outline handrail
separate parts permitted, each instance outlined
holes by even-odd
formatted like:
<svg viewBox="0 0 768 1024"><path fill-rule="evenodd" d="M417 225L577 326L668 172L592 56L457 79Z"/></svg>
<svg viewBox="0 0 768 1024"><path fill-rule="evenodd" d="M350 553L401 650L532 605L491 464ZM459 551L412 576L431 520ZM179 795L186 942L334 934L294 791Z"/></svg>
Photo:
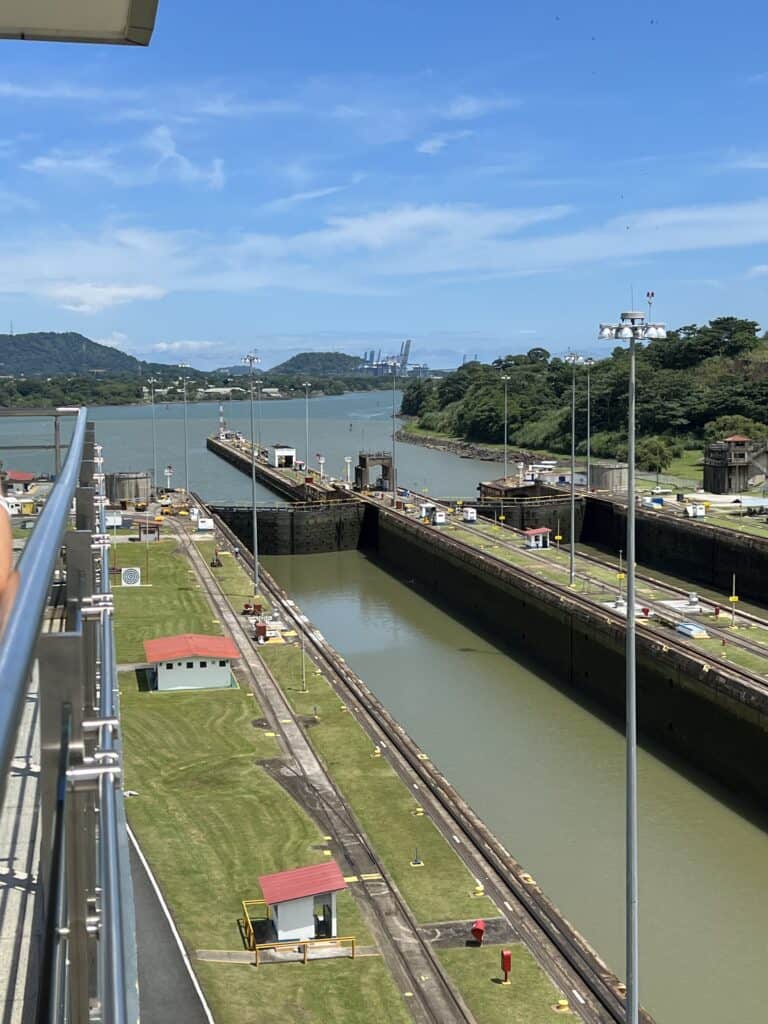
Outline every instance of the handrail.
<svg viewBox="0 0 768 1024"><path fill-rule="evenodd" d="M30 674L50 585L79 475L84 447L87 413L86 409L71 410L77 419L64 466L19 561L19 587L0 642L0 794L0 808L3 803Z"/></svg>

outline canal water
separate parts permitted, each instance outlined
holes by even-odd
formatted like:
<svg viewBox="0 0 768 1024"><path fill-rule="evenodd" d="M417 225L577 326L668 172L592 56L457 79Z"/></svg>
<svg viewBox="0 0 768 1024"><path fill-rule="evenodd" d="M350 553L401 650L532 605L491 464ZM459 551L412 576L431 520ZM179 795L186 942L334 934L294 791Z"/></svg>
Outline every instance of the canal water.
<svg viewBox="0 0 768 1024"><path fill-rule="evenodd" d="M510 656L438 607L439 598L393 577L359 551L264 560L269 569L382 700L616 972L623 976L623 739L615 724L565 695L532 664ZM639 761L641 857L641 1000L662 1024L718 1024L765 1019L762 981L768 967L768 900L765 877L768 860L768 834L704 785L644 748ZM344 456L365 448L389 447L392 397L383 392L314 400L311 404L311 451L326 454L328 471L341 476ZM214 403L189 406L190 485L211 501L246 501L250 495L249 479L205 450L205 436L214 429L219 409ZM478 480L498 474L499 467L400 444L398 456L400 482L439 494L473 494ZM106 470L152 468L152 425L147 408L94 409L98 435L105 447ZM304 445L304 403L300 400L262 406L262 440ZM174 483L183 484L183 409L157 406L158 462L174 464ZM4 449L23 433L0 419L0 454L7 468L51 468L48 453L18 453ZM224 411L238 429L248 430L248 405L241 402ZM51 433L25 420L24 441ZM259 499L277 500L260 488Z"/></svg>

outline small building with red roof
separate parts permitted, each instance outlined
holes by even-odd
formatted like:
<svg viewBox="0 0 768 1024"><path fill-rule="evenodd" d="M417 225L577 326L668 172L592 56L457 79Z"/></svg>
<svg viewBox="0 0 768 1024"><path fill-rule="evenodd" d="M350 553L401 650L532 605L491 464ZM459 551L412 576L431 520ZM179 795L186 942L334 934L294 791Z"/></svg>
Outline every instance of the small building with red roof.
<svg viewBox="0 0 768 1024"><path fill-rule="evenodd" d="M261 876L259 882L263 897L267 905L278 941L300 941L318 938L331 938L337 936L336 893L348 887L339 866L334 859L322 863Z"/></svg>
<svg viewBox="0 0 768 1024"><path fill-rule="evenodd" d="M31 483L35 481L36 477L35 473L13 470L8 470L5 475L6 484L10 490L17 494L27 492Z"/></svg>
<svg viewBox="0 0 768 1024"><path fill-rule="evenodd" d="M239 650L229 637L195 634L181 634L172 636L162 637L144 641L145 656L152 670L154 686L157 690L181 690L231 687L235 685L231 669L231 663L239 657Z"/></svg>
<svg viewBox="0 0 768 1024"><path fill-rule="evenodd" d="M550 538L551 530L546 527L537 527L523 530L526 547L532 549L543 549L550 547Z"/></svg>

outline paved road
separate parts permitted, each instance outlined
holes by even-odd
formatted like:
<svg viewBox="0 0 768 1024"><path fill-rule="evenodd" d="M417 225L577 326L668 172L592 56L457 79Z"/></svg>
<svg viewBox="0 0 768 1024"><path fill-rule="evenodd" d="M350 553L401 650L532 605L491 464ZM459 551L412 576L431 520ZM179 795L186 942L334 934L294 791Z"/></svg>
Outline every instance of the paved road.
<svg viewBox="0 0 768 1024"><path fill-rule="evenodd" d="M130 856L135 905L141 1018L142 1024L165 1024L182 1021L186 1024L207 1024L208 1020L192 983L165 915L134 848L131 843Z"/></svg>

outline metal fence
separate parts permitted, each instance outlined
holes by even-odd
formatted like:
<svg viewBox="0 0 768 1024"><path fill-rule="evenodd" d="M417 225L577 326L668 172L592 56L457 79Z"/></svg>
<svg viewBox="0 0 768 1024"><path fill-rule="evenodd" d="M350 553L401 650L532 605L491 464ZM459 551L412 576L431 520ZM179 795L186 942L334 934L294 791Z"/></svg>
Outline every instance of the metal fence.
<svg viewBox="0 0 768 1024"><path fill-rule="evenodd" d="M106 533L103 459L85 409L58 409L55 414L72 416L75 420L66 460L18 563L19 587L0 642L0 799L4 800L24 707L30 692L39 692L40 732L39 818L42 832L37 892L40 948L31 952L28 964L38 975L27 979L26 992L35 1006L25 1005L24 1018L44 1022L131 1024L139 1019L133 898L121 782L121 754L117 682L109 567L109 538ZM54 589L61 617L57 629L49 623ZM68 528L74 506L74 529Z"/></svg>

